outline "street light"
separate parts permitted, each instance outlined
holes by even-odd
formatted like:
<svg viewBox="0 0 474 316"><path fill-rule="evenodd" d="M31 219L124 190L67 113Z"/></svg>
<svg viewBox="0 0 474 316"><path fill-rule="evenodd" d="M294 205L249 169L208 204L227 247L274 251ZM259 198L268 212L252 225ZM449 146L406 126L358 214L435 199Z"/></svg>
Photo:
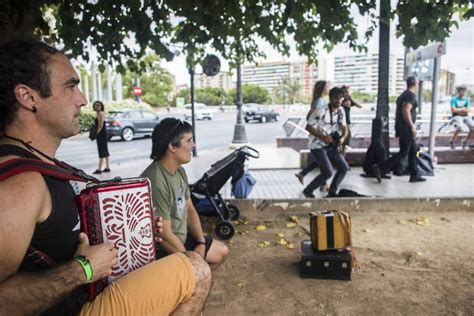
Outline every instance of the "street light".
<svg viewBox="0 0 474 316"><path fill-rule="evenodd" d="M234 132L233 139L230 145L230 148L237 148L249 143L248 139L246 134L245 125L242 118L242 103L243 105L242 96L242 90L241 69L241 65L240 60L237 64L237 79L236 96L237 114L236 123L234 128Z"/></svg>

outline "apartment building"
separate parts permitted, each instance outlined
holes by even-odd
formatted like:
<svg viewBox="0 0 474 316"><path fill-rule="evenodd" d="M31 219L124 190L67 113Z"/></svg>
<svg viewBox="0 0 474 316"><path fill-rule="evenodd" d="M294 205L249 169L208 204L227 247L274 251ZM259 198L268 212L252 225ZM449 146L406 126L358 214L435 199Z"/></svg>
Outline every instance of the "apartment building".
<svg viewBox="0 0 474 316"><path fill-rule="evenodd" d="M201 89L209 87L222 88L226 91L230 90L230 89L235 87L235 85L232 81L232 77L230 73L224 71L220 71L217 75L210 77L204 74L195 74L195 85L197 89Z"/></svg>
<svg viewBox="0 0 474 316"><path fill-rule="evenodd" d="M377 94L378 88L378 54L357 54L353 55L334 56L334 80L333 84L337 86L345 85L349 85L352 91L358 91L373 94ZM405 88L405 82L403 77L404 73L404 61L403 56L390 55L389 64L389 95L399 95Z"/></svg>
<svg viewBox="0 0 474 316"><path fill-rule="evenodd" d="M326 79L326 60L322 59L318 61L318 65L310 64L305 60L293 61L292 62L288 61L264 62L248 65L244 65L242 71L242 80L244 84L254 84L266 89L272 94L280 86L281 86L284 80L288 79L291 83L298 82L300 85L300 94L303 96L311 96L313 87L316 81L322 79Z"/></svg>

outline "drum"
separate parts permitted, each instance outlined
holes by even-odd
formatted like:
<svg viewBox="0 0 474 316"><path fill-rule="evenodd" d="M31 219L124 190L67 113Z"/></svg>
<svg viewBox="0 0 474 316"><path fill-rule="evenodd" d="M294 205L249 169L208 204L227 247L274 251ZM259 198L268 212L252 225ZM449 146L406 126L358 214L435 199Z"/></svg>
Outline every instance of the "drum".
<svg viewBox="0 0 474 316"><path fill-rule="evenodd" d="M129 178L89 184L77 197L77 201L81 225L81 230L87 234L91 245L107 242L113 243L118 251L118 262L112 269L112 275L89 285L88 295L90 301L110 283L124 275L155 260L155 251L153 229L153 211L150 184L148 178Z"/></svg>

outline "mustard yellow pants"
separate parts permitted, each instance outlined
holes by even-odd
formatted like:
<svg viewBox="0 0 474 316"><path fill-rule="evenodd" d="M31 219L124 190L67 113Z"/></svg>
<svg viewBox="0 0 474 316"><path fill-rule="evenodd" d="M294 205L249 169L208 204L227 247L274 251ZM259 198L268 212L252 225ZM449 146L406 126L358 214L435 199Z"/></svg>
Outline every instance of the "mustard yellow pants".
<svg viewBox="0 0 474 316"><path fill-rule="evenodd" d="M195 278L192 265L187 256L181 253L177 253L164 258L149 264L122 277L111 284L91 302L84 305L80 314L81 316L98 315L169 315L177 306L191 297L195 287Z"/></svg>

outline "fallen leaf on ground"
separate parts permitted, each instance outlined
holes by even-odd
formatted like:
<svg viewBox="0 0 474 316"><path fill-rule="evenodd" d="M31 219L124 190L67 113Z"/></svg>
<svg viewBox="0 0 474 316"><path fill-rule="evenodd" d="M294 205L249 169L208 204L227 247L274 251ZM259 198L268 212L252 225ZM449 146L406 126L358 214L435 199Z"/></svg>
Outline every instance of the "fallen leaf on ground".
<svg viewBox="0 0 474 316"><path fill-rule="evenodd" d="M429 219L426 217L423 216L416 218L416 220L415 220L417 225L424 226L428 226L429 224Z"/></svg>
<svg viewBox="0 0 474 316"><path fill-rule="evenodd" d="M255 227L257 228L254 228L258 231L264 231L266 230L266 226L262 224Z"/></svg>
<svg viewBox="0 0 474 316"><path fill-rule="evenodd" d="M302 237L303 235L303 233L302 232L298 232L293 235L296 237Z"/></svg>
<svg viewBox="0 0 474 316"><path fill-rule="evenodd" d="M292 222L293 223L288 223L286 224L286 228L295 228L296 227L296 223Z"/></svg>
<svg viewBox="0 0 474 316"><path fill-rule="evenodd" d="M257 246L257 247L262 248L268 248L266 247L270 246L270 242L268 241L262 241L258 243Z"/></svg>
<svg viewBox="0 0 474 316"><path fill-rule="evenodd" d="M374 231L370 229L365 229L363 230L362 231L362 232L369 233L373 233Z"/></svg>
<svg viewBox="0 0 474 316"><path fill-rule="evenodd" d="M446 222L450 223L450 220L448 218L442 217L441 218L442 221L446 221Z"/></svg>
<svg viewBox="0 0 474 316"><path fill-rule="evenodd" d="M277 244L282 245L286 245L289 243L283 238L282 238L278 240L277 243Z"/></svg>
<svg viewBox="0 0 474 316"><path fill-rule="evenodd" d="M295 216L289 216L289 220L295 223L299 223L299 220L298 216L294 215Z"/></svg>
<svg viewBox="0 0 474 316"><path fill-rule="evenodd" d="M243 282L241 282L237 284L238 289L239 288L242 288L246 286L247 285Z"/></svg>
<svg viewBox="0 0 474 316"><path fill-rule="evenodd" d="M282 238L284 237L284 234L282 233L277 233L276 236Z"/></svg>
<svg viewBox="0 0 474 316"><path fill-rule="evenodd" d="M424 254L421 252L417 252L419 251L415 252L418 256L422 256Z"/></svg>
<svg viewBox="0 0 474 316"><path fill-rule="evenodd" d="M293 249L295 246L293 243L289 242L286 244L286 247L289 249Z"/></svg>
<svg viewBox="0 0 474 316"><path fill-rule="evenodd" d="M407 224L407 221L405 220L398 220L398 223L403 225Z"/></svg>
<svg viewBox="0 0 474 316"><path fill-rule="evenodd" d="M239 225L245 225L249 224L249 221L246 219L239 219L235 221L233 221L234 224Z"/></svg>

